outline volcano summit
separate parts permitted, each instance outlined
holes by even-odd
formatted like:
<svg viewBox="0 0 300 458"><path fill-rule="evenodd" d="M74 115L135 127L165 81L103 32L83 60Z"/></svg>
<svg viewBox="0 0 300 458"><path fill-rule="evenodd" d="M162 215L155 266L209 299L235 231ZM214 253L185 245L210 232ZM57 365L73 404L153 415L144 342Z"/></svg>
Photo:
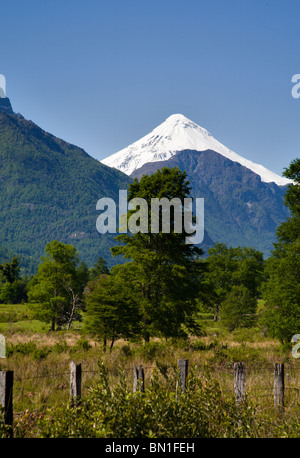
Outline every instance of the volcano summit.
<svg viewBox="0 0 300 458"><path fill-rule="evenodd" d="M284 196L287 186L291 181L237 154L214 138L207 130L199 126L181 114L173 114L147 135L127 147L103 160L103 164L113 167L133 177L140 179L144 174L149 175L164 167L179 167L181 171L186 171L191 187L191 198L204 198L205 214L205 229L214 242L219 242L234 246L248 246L258 249L268 256L276 239L276 229L289 215L288 209L284 205Z"/></svg>
<svg viewBox="0 0 300 458"><path fill-rule="evenodd" d="M290 183L290 180L283 178L262 166L242 157L225 146L217 140L205 129L201 127L181 114L173 114L151 132L127 147L100 161L104 164L117 169L129 175L130 175L145 164L150 162L165 161L169 159L179 152L185 150L201 151L210 150L214 151L229 159L242 165L260 176L261 180L266 183L273 182L280 186L284 186Z"/></svg>

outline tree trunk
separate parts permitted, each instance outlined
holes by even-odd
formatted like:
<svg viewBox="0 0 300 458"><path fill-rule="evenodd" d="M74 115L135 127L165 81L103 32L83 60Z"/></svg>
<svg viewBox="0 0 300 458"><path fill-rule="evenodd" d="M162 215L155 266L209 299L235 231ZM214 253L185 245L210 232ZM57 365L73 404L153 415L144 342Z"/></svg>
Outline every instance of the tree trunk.
<svg viewBox="0 0 300 458"><path fill-rule="evenodd" d="M113 336L110 347L110 350L111 352L114 344L115 339Z"/></svg>
<svg viewBox="0 0 300 458"><path fill-rule="evenodd" d="M214 322L217 322L218 321L219 309L219 305L216 305L215 310L214 318Z"/></svg>
<svg viewBox="0 0 300 458"><path fill-rule="evenodd" d="M145 331L144 338L145 343L149 342L150 340L150 335L147 331L146 333Z"/></svg>

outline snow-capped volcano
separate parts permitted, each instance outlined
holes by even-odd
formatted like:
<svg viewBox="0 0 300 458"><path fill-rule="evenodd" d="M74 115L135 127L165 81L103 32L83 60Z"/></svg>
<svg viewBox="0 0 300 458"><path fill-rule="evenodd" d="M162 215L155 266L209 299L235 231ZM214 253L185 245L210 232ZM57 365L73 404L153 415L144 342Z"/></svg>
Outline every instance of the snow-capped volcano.
<svg viewBox="0 0 300 458"><path fill-rule="evenodd" d="M173 114L151 132L127 147L115 153L101 161L105 165L115 168L129 175L147 163L167 160L182 150L190 150L199 151L212 150L231 160L244 166L260 176L263 182L275 182L278 186L283 186L291 183L291 180L280 176L261 165L246 159L232 151L217 140L205 129L196 124L181 114Z"/></svg>

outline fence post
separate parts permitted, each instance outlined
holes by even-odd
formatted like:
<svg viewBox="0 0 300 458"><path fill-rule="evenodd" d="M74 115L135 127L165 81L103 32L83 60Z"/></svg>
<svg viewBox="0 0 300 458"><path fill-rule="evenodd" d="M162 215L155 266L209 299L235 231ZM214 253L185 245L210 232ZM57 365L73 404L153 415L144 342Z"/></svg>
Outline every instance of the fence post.
<svg viewBox="0 0 300 458"><path fill-rule="evenodd" d="M136 366L134 363L133 370L133 392L139 391L144 392L144 370L141 364L137 367Z"/></svg>
<svg viewBox="0 0 300 458"><path fill-rule="evenodd" d="M5 338L1 333L0 335L0 358L6 358L6 342Z"/></svg>
<svg viewBox="0 0 300 458"><path fill-rule="evenodd" d="M76 362L71 361L70 366L70 394L73 405L79 402L81 398L81 388L82 372L81 363L79 364L74 363Z"/></svg>
<svg viewBox="0 0 300 458"><path fill-rule="evenodd" d="M188 373L188 359L180 359L178 360L178 364L180 371L181 390L182 394L183 393L185 392L186 384L186 380Z"/></svg>
<svg viewBox="0 0 300 458"><path fill-rule="evenodd" d="M238 405L242 402L243 402L245 395L245 363L243 362L237 362L235 363L234 364L234 392L235 390L236 401Z"/></svg>
<svg viewBox="0 0 300 458"><path fill-rule="evenodd" d="M284 407L284 364L282 363L277 363L275 364L274 373L274 404L275 408L279 408L281 411Z"/></svg>
<svg viewBox="0 0 300 458"><path fill-rule="evenodd" d="M4 411L4 423L10 427L10 434L12 437L13 431L13 371L0 371L0 404Z"/></svg>

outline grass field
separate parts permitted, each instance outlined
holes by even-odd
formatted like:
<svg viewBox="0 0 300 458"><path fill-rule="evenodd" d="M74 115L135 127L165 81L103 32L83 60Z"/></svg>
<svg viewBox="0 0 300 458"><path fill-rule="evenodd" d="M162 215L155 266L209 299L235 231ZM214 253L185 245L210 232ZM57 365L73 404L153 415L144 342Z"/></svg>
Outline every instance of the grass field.
<svg viewBox="0 0 300 458"><path fill-rule="evenodd" d="M192 337L186 340L169 340L153 339L148 343L118 340L111 351L103 352L102 344L84 333L83 323L74 323L73 330L49 332L49 326L31 319L28 305L23 305L0 305L0 334L4 334L6 341L6 358L0 359L0 370L14 370L14 417L22 436L30 437L34 434L34 419L49 409L60 406L69 399L70 361L82 364L83 379L82 380L83 396L97 383L99 371L99 363L103 363L108 371L109 383L113 386L118 382L120 371L125 371L127 378L127 382L130 388L133 382L133 364L142 364L145 372L145 387L149 386L153 371L157 371L164 376L169 372L176 371L178 359L188 359L190 368L196 366L201 370L208 369L214 379L219 383L224 396L234 397L234 381L233 366L234 362L244 361L246 366L246 397L261 413L268 414L270 429L275 420L273 399L274 363L285 362L285 423L299 416L300 388L300 361L293 358L290 351L283 351L278 342L266 336L261 328L255 328L228 333L220 323L213 321L211 316L206 316L202 337Z"/></svg>

